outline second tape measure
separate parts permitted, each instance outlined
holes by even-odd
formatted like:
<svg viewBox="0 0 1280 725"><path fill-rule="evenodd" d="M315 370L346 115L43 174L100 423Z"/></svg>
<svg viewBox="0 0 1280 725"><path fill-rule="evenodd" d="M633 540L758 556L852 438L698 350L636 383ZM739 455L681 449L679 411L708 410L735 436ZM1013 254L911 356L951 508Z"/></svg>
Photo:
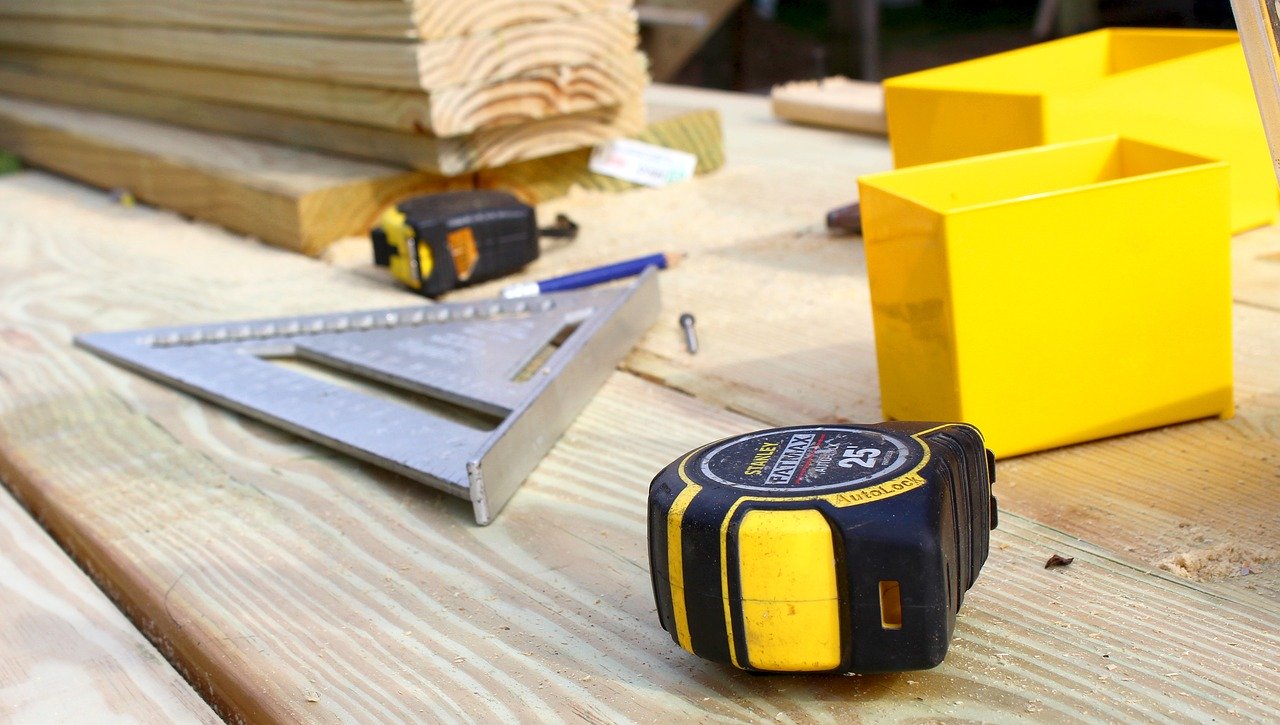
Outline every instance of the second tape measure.
<svg viewBox="0 0 1280 725"><path fill-rule="evenodd" d="M454 289L514 273L539 257L539 237L574 238L578 227L564 216L558 216L556 226L538 229L534 209L505 192L477 190L440 193L408 199L385 211L371 235L375 265L386 267L402 283L423 295L434 297Z"/></svg>
<svg viewBox="0 0 1280 725"><path fill-rule="evenodd" d="M669 465L651 483L649 498L649 543L654 592L661 623L679 645L694 654L749 670L765 672L884 672L934 667L945 657L959 607L987 557L990 530L996 526L996 502L991 493L995 462L977 429L969 425L893 422L874 425L816 425L771 429L726 439L693 451Z"/></svg>

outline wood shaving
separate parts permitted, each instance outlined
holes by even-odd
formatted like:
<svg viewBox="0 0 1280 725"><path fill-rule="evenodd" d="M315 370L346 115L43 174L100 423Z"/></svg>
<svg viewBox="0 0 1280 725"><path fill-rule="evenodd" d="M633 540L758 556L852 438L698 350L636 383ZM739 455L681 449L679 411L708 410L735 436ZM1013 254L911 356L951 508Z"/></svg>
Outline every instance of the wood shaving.
<svg viewBox="0 0 1280 725"><path fill-rule="evenodd" d="M1278 558L1274 550L1253 546L1230 543L1182 552L1158 562L1157 566L1178 576L1197 581L1212 581L1253 574L1260 570L1262 564L1274 561Z"/></svg>

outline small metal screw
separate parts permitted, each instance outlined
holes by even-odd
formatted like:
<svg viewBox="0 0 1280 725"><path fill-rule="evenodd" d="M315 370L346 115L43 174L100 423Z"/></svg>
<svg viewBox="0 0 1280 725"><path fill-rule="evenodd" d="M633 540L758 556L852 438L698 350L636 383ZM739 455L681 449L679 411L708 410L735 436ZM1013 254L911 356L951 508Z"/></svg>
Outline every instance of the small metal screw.
<svg viewBox="0 0 1280 725"><path fill-rule="evenodd" d="M695 327L695 319L693 315L689 313L682 313L679 318L679 323L684 331L687 350L690 354L696 354L698 351L698 342Z"/></svg>

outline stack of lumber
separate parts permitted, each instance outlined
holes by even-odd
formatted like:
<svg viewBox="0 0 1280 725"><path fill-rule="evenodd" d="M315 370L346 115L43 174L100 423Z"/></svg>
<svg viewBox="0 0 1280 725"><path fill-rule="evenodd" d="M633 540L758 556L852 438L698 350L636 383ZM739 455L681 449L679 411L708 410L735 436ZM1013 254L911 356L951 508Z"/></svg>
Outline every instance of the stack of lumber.
<svg viewBox="0 0 1280 725"><path fill-rule="evenodd" d="M0 93L48 103L65 104L368 159L448 177L580 148L643 129L642 93L648 79L631 0L219 0L5 0L0 3Z"/></svg>

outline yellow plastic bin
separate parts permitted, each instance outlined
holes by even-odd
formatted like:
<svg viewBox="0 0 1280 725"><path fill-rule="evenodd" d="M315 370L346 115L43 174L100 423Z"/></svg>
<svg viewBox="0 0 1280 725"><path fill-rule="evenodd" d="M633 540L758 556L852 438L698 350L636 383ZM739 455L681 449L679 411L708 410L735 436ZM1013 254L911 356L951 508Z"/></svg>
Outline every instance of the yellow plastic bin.
<svg viewBox="0 0 1280 725"><path fill-rule="evenodd" d="M1227 164L1115 136L1001 153L863 176L859 181L883 411L891 419L966 421L979 426L997 456L1010 456L1192 419L1233 414Z"/></svg>
<svg viewBox="0 0 1280 725"><path fill-rule="evenodd" d="M890 143L897 168L1064 141L1115 134L1231 162L1232 228L1235 232L1270 223L1275 217L1278 197L1275 174L1238 35L1231 31L1189 30L1107 29L889 79L884 84Z"/></svg>

